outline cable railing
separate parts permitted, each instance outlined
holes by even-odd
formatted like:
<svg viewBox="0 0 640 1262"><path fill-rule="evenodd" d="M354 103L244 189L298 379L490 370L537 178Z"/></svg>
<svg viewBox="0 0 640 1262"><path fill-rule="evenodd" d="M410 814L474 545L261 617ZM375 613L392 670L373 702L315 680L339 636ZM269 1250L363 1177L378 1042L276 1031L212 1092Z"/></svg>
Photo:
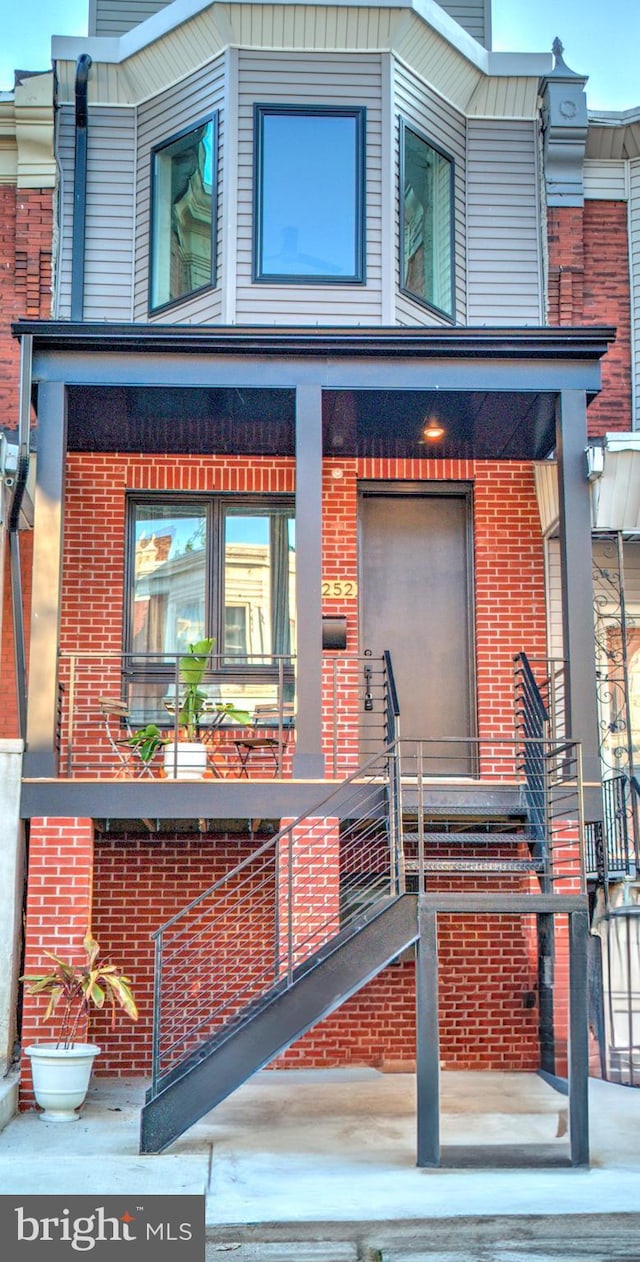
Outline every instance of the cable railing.
<svg viewBox="0 0 640 1262"><path fill-rule="evenodd" d="M64 652L60 654L56 746L59 776L67 778L183 778L175 751L185 736L181 714L185 687L180 675L181 653ZM211 655L200 688L204 699L197 721L196 741L206 748L203 763L187 767L185 778L291 777L296 743L296 657L279 655ZM397 707L389 653L377 657L324 653L322 661L322 740L327 779L338 779L350 774L379 748L397 736Z"/></svg>
<svg viewBox="0 0 640 1262"><path fill-rule="evenodd" d="M413 886L418 892L454 879L459 890L464 876L467 888L481 889L489 882L504 892L515 887L520 892L585 892L583 798L580 744L522 737L516 740L467 738L423 741L401 739L399 769L401 777L404 821L404 869L412 874Z"/></svg>
<svg viewBox="0 0 640 1262"><path fill-rule="evenodd" d="M466 741L454 742L400 741L382 749L306 815L289 822L156 932L152 1095L187 1063L210 1051L286 989L388 901L406 893L454 887L488 888L521 893L571 893L584 890L582 792L579 749L576 745L543 743L544 772L541 786L529 787L522 741ZM493 805L474 809L471 778L451 777L451 791L434 806L433 785L447 777L453 749L454 762L470 755L477 779L474 789L488 791ZM532 792L543 795L536 808L545 821L544 846L529 825ZM499 810L494 803L500 789L507 794Z"/></svg>
<svg viewBox="0 0 640 1262"><path fill-rule="evenodd" d="M152 1092L173 1069L205 1042L209 1046L256 1012L277 989L287 989L306 964L383 898L392 898L402 891L401 832L397 819L391 827L387 786L398 751L383 749L321 802L312 814L292 821L155 932L155 970Z"/></svg>

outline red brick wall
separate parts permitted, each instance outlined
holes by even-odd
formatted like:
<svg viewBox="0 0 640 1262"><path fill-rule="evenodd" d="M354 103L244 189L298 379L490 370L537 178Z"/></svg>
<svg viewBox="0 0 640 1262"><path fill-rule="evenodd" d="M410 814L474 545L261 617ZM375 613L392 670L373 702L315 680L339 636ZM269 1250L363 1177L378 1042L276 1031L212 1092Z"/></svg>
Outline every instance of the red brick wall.
<svg viewBox="0 0 640 1262"><path fill-rule="evenodd" d="M631 383L630 294L627 205L610 201L587 201L584 208L584 323L612 324L617 330L616 341L605 357L602 367L603 391L588 409L589 431L593 437L610 431L631 429Z"/></svg>
<svg viewBox="0 0 640 1262"><path fill-rule="evenodd" d="M93 930L104 952L131 971L141 1016L135 1028L123 1019L112 1032L105 1016L91 1021L91 1036L104 1049L95 1067L98 1074L149 1074L150 1058L153 953L150 933L255 848L246 838L151 838L142 840L99 839L95 846ZM490 918L442 916L439 923L441 1004L441 1056L447 1068L535 1069L538 1065L537 1010L523 1008L523 994L534 989L536 974L530 919L504 916ZM412 960L388 968L299 1041L275 1064L290 1067L356 1064L381 1065L415 1058L415 1002ZM264 952L273 926L270 901L261 897L250 937L244 931L244 950L255 940ZM231 928L228 929L229 967L237 966ZM218 939L216 957L222 953Z"/></svg>
<svg viewBox="0 0 640 1262"><path fill-rule="evenodd" d="M49 951L79 963L85 959L82 942L91 924L93 861L93 822L89 819L33 818L30 825L28 851L28 891L26 916L24 974L37 975L49 971L50 963L43 951ZM42 1019L47 1004L42 998L25 994L22 1021L22 1049L34 1042L55 1040L60 1025L55 1018L45 1024ZM21 1103L24 1108L34 1104L29 1059L23 1056L21 1079Z"/></svg>
<svg viewBox="0 0 640 1262"><path fill-rule="evenodd" d="M532 1071L539 1067L538 1010L523 1007L523 996L534 989L537 968L531 954L531 918L507 917L467 917L444 915L438 919L441 1064L446 1069ZM383 1067L415 1060L415 996L413 960L389 966L333 1014L296 1042L273 1066L278 1068L324 1067L354 1064Z"/></svg>
<svg viewBox="0 0 640 1262"><path fill-rule="evenodd" d="M513 727L512 656L523 648L533 657L545 655L545 628L543 557L531 466L521 462L426 461L332 461L326 466L323 578L357 581L357 479L458 480L473 486L479 734L512 736ZM117 649L121 646L126 490L293 491L293 461L201 458L158 458L151 464L141 456L71 454L66 487L62 649ZM112 1034L102 1021L95 1022L91 1033L105 1049L96 1072L149 1072L152 950L149 933L215 879L219 866L236 861L243 843L203 839L175 840L150 838L143 841L101 841L97 844L93 930L103 949L132 973L142 1013L135 1030L123 1021ZM537 1064L536 1011L522 1008L522 994L533 987L531 940L525 922L513 917L490 921L444 919L441 926L443 1060L457 1066L531 1068ZM293 1048L283 1060L288 1064L371 1063L412 1059L415 1045L412 963L391 967ZM323 602L325 612L347 613L349 649L357 650L357 592L336 597L329 590ZM357 745L357 724L343 732L344 743Z"/></svg>
<svg viewBox="0 0 640 1262"><path fill-rule="evenodd" d="M2 425L16 427L18 422L19 343L11 336L10 325L19 318L43 319L51 316L51 249L53 218L53 196L51 190L17 189L11 185L0 185L0 416Z"/></svg>
<svg viewBox="0 0 640 1262"><path fill-rule="evenodd" d="M93 930L104 952L123 967L131 978L140 1016L134 1027L125 1017L112 1030L106 1014L98 1014L91 1020L91 1037L103 1048L96 1065L96 1074L149 1074L151 1061L152 995L154 949L150 934L258 847L246 837L151 837L142 839L97 839L95 852ZM250 942L246 926L240 931L244 942L235 939L238 931L231 923L224 934L231 968L255 948L264 963L263 928L256 912L253 921L254 932ZM210 985L210 955L198 961L192 984L196 989L191 998L197 997L197 987ZM261 904L260 916L267 926L273 926L273 888L270 884L267 909ZM217 941L218 960L222 953L219 937Z"/></svg>
<svg viewBox="0 0 640 1262"><path fill-rule="evenodd" d="M551 208L548 213L549 279L549 323L553 325L613 325L617 330L616 340L602 362L603 391L587 410L590 436L599 436L609 431L631 429L630 294L627 209L626 202L586 201L583 208Z"/></svg>
<svg viewBox="0 0 640 1262"><path fill-rule="evenodd" d="M484 462L425 460L327 461L324 483L323 577L328 584L322 611L347 615L348 651L358 652L357 598L357 479L460 481L473 484L475 558L477 687L480 737L513 735L512 656L524 649L531 658L546 655L543 552L531 465L521 461ZM151 462L141 457L71 454L68 459L65 512L61 649L120 650L124 592L125 490L170 490L293 492L294 469L292 460L253 459L250 466L241 458L160 457ZM357 759L358 725L357 709L350 714L348 702L355 694L343 672L340 699L340 743L343 762ZM331 596L331 580L351 581L352 595ZM329 702L331 664L326 663L325 694ZM344 475L339 479L331 475L336 468Z"/></svg>
<svg viewBox="0 0 640 1262"><path fill-rule="evenodd" d="M11 185L0 185L0 426L16 429L18 424L20 346L11 333L11 324L20 318L48 318L51 314L51 247L53 220L53 196L51 190L19 189ZM4 584L4 603L0 652L2 668L2 687L0 693L0 737L16 737L18 732L15 686L15 671L8 562L8 556ZM30 535L22 534L21 539L23 574L25 625L28 637L30 610L32 545Z"/></svg>

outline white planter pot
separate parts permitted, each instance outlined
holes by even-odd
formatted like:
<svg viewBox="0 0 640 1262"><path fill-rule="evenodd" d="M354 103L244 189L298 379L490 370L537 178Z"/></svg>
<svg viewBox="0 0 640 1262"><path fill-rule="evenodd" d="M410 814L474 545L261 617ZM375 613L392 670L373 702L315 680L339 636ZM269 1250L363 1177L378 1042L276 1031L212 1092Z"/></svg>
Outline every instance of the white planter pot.
<svg viewBox="0 0 640 1262"><path fill-rule="evenodd" d="M42 1120L66 1122L78 1119L79 1115L77 1111L84 1102L88 1088L94 1060L101 1050L98 1046L90 1044L76 1044L68 1048L60 1047L53 1044L37 1044L26 1048L24 1053L30 1058L36 1103L44 1110L40 1115Z"/></svg>
<svg viewBox="0 0 640 1262"><path fill-rule="evenodd" d="M182 741L177 744L173 742L164 747L164 765L166 777L170 779L187 780L201 779L207 767L207 749L201 742L192 742Z"/></svg>

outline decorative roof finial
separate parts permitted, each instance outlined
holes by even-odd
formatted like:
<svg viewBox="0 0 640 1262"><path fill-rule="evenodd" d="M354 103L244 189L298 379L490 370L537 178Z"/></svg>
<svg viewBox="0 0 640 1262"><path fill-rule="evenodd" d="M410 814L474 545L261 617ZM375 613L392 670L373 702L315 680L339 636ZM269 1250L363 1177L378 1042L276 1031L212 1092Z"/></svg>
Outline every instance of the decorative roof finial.
<svg viewBox="0 0 640 1262"><path fill-rule="evenodd" d="M564 46L560 38L556 36L553 42L552 47L552 53L556 59L562 59L562 55L564 51Z"/></svg>

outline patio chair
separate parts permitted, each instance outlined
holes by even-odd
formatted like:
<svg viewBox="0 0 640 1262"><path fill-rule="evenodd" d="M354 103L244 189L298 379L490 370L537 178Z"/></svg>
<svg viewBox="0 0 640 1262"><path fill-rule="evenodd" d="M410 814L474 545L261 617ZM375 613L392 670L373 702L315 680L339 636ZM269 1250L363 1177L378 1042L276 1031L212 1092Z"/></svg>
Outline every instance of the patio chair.
<svg viewBox="0 0 640 1262"><path fill-rule="evenodd" d="M256 754L267 753L274 761L274 778L282 772L282 764L284 752L294 725L294 703L284 703L281 707L274 703L270 704L256 705L252 719L252 730L255 735L236 737L234 741L240 762L240 777L249 777L249 762Z"/></svg>
<svg viewBox="0 0 640 1262"><path fill-rule="evenodd" d="M97 702L104 724L105 731L109 745L118 760L118 767L115 778L141 778L147 775L153 779L153 773L150 762L145 761L136 745L130 743L135 734L131 724L129 707L126 702L118 698L100 697Z"/></svg>

